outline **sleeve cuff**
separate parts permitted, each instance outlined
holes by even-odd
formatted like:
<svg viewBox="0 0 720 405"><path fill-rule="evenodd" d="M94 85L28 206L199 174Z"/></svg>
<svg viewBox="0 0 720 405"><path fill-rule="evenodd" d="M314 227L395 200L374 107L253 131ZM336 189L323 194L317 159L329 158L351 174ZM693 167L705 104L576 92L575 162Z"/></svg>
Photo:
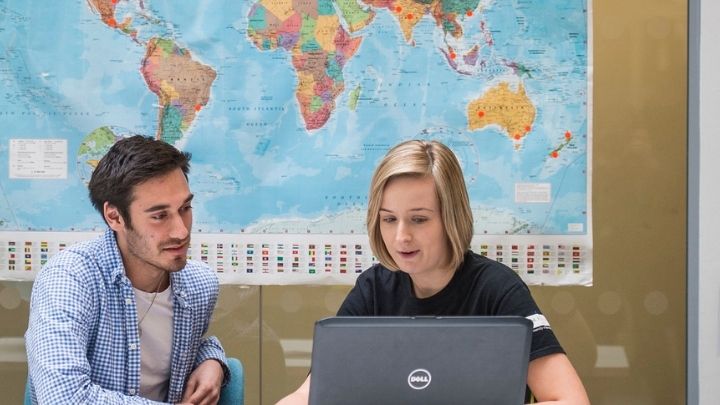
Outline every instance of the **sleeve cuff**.
<svg viewBox="0 0 720 405"><path fill-rule="evenodd" d="M215 360L219 362L222 367L224 376L223 378L222 387L228 384L230 377L230 372L227 364L227 360L223 349L219 341L216 337L212 336L204 340L200 346L198 352L194 365L194 369L198 367L202 363L207 360Z"/></svg>

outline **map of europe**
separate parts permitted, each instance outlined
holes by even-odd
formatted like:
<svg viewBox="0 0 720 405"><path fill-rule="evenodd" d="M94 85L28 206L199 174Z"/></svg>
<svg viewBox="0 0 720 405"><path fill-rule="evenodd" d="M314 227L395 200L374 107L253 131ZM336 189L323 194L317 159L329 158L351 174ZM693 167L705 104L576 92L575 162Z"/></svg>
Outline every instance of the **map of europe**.
<svg viewBox="0 0 720 405"><path fill-rule="evenodd" d="M436 139L449 145L461 161L473 208L476 233L491 235L584 235L589 229L590 94L587 1L583 0L281 0L239 1L72 0L67 2L0 0L0 168L0 231L98 231L105 226L87 199L87 182L97 162L117 139L135 134L157 137L193 154L190 185L194 195L195 231L215 233L364 233L367 192L373 168L391 146L408 139ZM55 179L14 174L8 169L20 163L11 146L13 140L66 140L66 162Z"/></svg>

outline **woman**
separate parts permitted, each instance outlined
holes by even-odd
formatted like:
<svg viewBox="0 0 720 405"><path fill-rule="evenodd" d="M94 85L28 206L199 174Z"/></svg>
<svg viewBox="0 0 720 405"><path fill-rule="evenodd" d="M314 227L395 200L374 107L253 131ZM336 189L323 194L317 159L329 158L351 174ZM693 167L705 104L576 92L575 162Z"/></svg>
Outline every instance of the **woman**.
<svg viewBox="0 0 720 405"><path fill-rule="evenodd" d="M590 404L586 392L577 374L524 283L513 271L501 264L474 253L469 249L473 233L473 218L461 169L452 151L441 143L412 140L400 144L389 151L375 171L370 187L367 223L371 247L379 262L361 274L338 311L338 316L491 315L521 315L534 322L528 376L528 385L539 403L573 404ZM310 382L309 375L302 386L278 404L307 404Z"/></svg>

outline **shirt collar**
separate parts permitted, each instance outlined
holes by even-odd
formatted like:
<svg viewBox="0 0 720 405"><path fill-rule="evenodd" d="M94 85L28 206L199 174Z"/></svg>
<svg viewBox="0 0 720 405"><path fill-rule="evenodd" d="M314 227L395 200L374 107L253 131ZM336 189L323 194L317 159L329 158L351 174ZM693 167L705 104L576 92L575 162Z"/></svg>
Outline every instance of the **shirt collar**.
<svg viewBox="0 0 720 405"><path fill-rule="evenodd" d="M108 255L101 255L107 260L102 264L109 269L110 275L110 279L117 283L126 279L129 284L129 280L125 275L125 269L119 249L114 231L108 227L103 236L104 249Z"/></svg>

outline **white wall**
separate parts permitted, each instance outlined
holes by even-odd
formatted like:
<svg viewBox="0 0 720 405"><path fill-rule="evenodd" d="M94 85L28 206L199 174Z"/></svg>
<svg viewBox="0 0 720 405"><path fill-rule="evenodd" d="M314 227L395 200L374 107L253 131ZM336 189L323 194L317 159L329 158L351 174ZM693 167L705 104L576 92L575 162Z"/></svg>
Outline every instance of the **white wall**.
<svg viewBox="0 0 720 405"><path fill-rule="evenodd" d="M688 404L717 404L720 397L720 313L720 23L720 3L716 0L690 0L689 117L688 270Z"/></svg>

